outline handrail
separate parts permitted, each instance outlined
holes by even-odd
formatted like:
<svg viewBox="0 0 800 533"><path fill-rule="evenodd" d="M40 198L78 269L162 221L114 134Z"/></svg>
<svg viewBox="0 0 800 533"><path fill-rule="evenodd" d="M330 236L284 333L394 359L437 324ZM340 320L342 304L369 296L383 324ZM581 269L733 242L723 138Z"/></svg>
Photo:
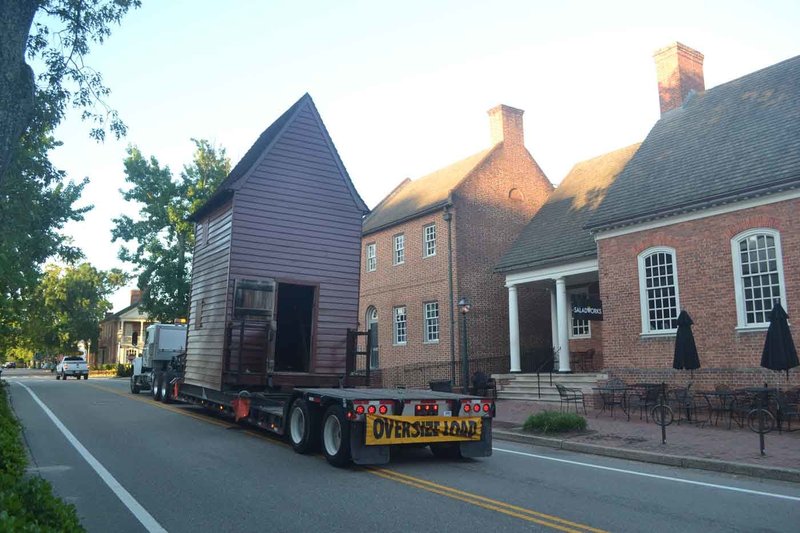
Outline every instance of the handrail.
<svg viewBox="0 0 800 533"><path fill-rule="evenodd" d="M553 368L555 367L555 363L557 359L557 355L561 348L553 348L551 356L549 359L547 358L536 368L537 380L537 390L538 396L541 400L540 372L542 368L543 368L549 363L551 363L549 374L549 383L552 388L553 383L552 378Z"/></svg>

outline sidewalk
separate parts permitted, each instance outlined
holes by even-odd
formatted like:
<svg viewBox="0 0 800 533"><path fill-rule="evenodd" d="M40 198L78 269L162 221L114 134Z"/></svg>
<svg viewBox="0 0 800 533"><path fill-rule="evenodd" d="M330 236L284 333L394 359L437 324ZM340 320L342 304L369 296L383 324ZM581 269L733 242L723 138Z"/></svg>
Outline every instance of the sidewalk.
<svg viewBox="0 0 800 533"><path fill-rule="evenodd" d="M777 429L765 435L765 457L760 454L759 435L734 423L731 430L721 420L718 425L676 422L666 428L666 444L662 444L661 427L651 421L640 420L638 410L631 413L630 422L621 410L615 410L613 419L608 412L600 414L589 408L587 416L587 430L578 434L544 436L523 432L521 426L528 416L544 410L558 410L560 403L510 400L496 400L496 416L493 426L493 434L496 438L567 450L682 467L703 469L800 483L800 431L778 433ZM800 428L800 423L794 421L793 429Z"/></svg>

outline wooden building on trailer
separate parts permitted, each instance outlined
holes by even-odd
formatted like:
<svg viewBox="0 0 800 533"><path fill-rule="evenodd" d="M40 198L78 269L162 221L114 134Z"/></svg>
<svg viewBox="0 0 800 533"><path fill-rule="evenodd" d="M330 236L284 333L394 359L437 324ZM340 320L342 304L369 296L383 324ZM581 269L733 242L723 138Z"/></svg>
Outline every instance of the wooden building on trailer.
<svg viewBox="0 0 800 533"><path fill-rule="evenodd" d="M334 385L345 370L347 329L358 327L361 222L368 209L356 191L310 96L306 94L264 131L207 202L190 217L196 226L196 246L193 261L185 382L219 390L265 386Z"/></svg>

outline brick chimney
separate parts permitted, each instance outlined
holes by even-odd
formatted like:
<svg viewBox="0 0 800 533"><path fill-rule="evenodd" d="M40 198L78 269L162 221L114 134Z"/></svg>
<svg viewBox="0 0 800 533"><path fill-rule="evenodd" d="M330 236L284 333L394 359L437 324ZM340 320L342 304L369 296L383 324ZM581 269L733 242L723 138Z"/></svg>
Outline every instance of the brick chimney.
<svg viewBox="0 0 800 533"><path fill-rule="evenodd" d="M524 146L523 121L522 116L525 111L505 105L498 105L488 111L490 119L490 130L492 146L502 142L507 146Z"/></svg>
<svg viewBox="0 0 800 533"><path fill-rule="evenodd" d="M704 91L703 54L680 43L676 42L658 50L653 55L656 63L660 106L662 116L669 111L680 107L686 102L690 91L699 92Z"/></svg>
<svg viewBox="0 0 800 533"><path fill-rule="evenodd" d="M137 289L131 289L130 294L130 305L138 304L141 300L141 290Z"/></svg>

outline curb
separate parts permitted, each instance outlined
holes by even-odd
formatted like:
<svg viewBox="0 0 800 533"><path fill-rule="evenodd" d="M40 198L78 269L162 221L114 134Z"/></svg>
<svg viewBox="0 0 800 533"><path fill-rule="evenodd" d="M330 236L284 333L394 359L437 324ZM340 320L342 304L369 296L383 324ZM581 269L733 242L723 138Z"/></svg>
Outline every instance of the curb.
<svg viewBox="0 0 800 533"><path fill-rule="evenodd" d="M684 456L669 455L637 450L603 446L592 444L573 442L568 440L530 435L515 431L504 430L495 428L492 432L494 437L503 440L569 451L671 466L676 467L698 469L761 478L800 483L800 470L763 466Z"/></svg>

